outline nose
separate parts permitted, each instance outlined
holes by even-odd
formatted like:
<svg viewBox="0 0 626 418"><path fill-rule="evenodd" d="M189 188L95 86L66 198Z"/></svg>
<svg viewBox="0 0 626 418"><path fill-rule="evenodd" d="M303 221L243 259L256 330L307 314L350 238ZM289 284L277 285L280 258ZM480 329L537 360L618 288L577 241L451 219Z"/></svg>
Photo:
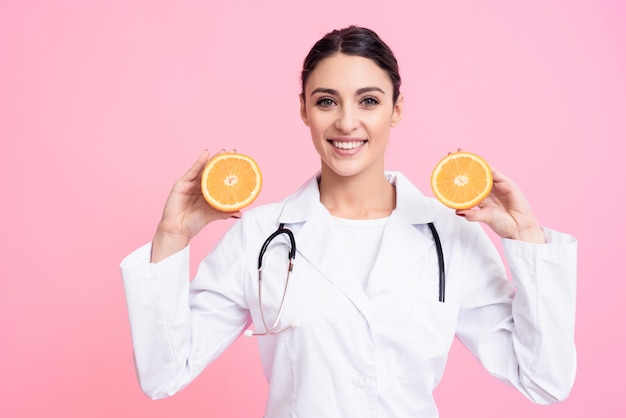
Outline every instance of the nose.
<svg viewBox="0 0 626 418"><path fill-rule="evenodd" d="M336 120L335 124L335 128L344 133L349 133L353 131L357 128L359 123L358 116L356 113L356 111L348 107L341 108L341 110Z"/></svg>

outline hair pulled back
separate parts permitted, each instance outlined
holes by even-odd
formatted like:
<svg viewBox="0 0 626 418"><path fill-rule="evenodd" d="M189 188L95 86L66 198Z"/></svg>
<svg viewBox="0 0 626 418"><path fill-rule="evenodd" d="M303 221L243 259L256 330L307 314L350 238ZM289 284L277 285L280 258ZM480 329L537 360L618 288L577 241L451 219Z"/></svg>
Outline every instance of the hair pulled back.
<svg viewBox="0 0 626 418"><path fill-rule="evenodd" d="M397 61L391 49L380 38L374 31L362 27L350 26L346 28L329 32L312 47L304 61L301 76L302 92L303 98L306 83L309 76L321 61L337 53L368 58L372 60L389 75L393 86L393 102L395 103L400 93L401 80Z"/></svg>

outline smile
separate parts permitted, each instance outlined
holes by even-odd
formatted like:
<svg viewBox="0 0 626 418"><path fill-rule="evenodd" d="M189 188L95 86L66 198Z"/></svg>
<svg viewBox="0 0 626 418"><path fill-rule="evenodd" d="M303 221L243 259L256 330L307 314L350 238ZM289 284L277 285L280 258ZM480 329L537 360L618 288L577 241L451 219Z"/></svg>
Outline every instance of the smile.
<svg viewBox="0 0 626 418"><path fill-rule="evenodd" d="M359 141L341 141L331 140L329 141L334 147L342 149L347 150L355 149L364 145L366 141L363 140Z"/></svg>

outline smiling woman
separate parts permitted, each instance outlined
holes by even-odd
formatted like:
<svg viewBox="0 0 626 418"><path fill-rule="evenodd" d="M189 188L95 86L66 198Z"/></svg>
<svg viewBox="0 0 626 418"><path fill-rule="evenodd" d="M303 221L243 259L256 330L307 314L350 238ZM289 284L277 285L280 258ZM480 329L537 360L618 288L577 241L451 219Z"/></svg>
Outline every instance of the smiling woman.
<svg viewBox="0 0 626 418"><path fill-rule="evenodd" d="M491 193L473 210L454 211L421 194L402 173L385 171L385 152L392 129L403 119L403 106L397 62L388 46L371 30L354 26L329 33L313 46L303 64L300 112L321 161L321 170L295 192L279 202L252 209L233 225L199 266L195 279L189 282L189 241L209 223L241 214L214 209L201 196L200 174L210 157L205 151L172 188L153 240L124 259L122 267L138 375L142 390L153 399L171 396L191 382L241 334L256 335L269 388L266 417L316 417L415 416L433 418L439 415L432 393L442 377L450 348L455 335L490 373L538 403L553 403L567 398L575 377L574 319L576 268L576 240L568 235L540 226L520 189L502 173L494 173ZM501 237L512 276L511 282L496 250L477 221L485 224Z"/></svg>

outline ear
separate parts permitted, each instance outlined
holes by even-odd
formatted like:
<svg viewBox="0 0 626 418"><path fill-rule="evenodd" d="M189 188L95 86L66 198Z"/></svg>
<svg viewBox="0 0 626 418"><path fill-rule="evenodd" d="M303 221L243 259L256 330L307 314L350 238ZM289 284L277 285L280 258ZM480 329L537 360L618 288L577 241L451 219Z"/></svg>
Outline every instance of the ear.
<svg viewBox="0 0 626 418"><path fill-rule="evenodd" d="M309 127L309 123L308 116L306 110L306 104L304 98L305 97L301 94L299 95L300 101L300 114L303 121L306 126Z"/></svg>
<svg viewBox="0 0 626 418"><path fill-rule="evenodd" d="M403 96L399 95L395 103L391 120L391 126L394 127L398 125L402 119L403 115Z"/></svg>

